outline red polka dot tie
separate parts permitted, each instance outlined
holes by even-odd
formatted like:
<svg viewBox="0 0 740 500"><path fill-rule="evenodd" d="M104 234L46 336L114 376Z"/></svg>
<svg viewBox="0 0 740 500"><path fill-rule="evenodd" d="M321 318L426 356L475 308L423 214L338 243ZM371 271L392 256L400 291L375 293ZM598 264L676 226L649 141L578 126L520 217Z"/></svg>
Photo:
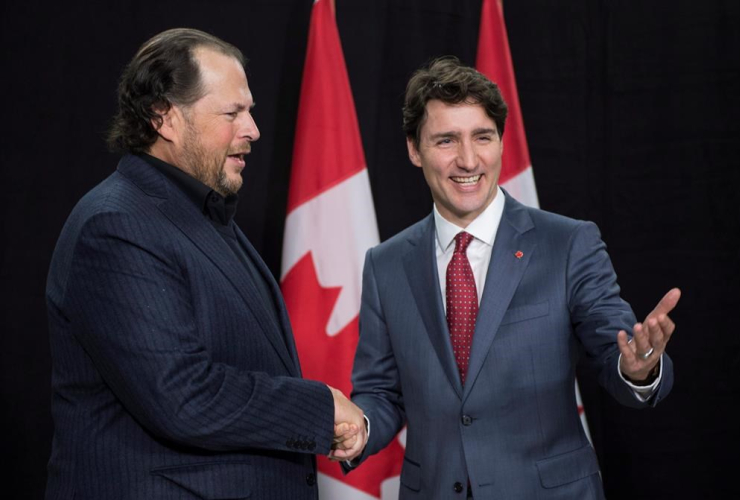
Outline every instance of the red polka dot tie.
<svg viewBox="0 0 740 500"><path fill-rule="evenodd" d="M452 343L453 351L458 367L462 383L464 386L467 371L478 309L478 302L477 291L472 268L466 254L466 250L469 244L473 240L473 236L465 232L460 232L455 237L456 242L453 256L448 266L446 274L446 288L447 320Z"/></svg>

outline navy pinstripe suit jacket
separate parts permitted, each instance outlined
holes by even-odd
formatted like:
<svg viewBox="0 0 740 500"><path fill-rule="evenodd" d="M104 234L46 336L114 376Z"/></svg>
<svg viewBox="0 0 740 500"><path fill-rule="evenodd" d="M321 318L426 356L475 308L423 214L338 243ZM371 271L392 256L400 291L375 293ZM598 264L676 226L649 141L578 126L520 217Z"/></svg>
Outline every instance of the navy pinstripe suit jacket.
<svg viewBox="0 0 740 500"><path fill-rule="evenodd" d="M272 297L261 296L242 263L185 194L145 161L130 155L121 159L117 171L86 195L73 210L59 238L48 275L47 298L53 366L53 414L55 430L46 499L289 499L318 498L313 453L329 453L333 427L333 399L326 385L302 379L289 321L277 284L242 232L237 237L267 283Z"/></svg>

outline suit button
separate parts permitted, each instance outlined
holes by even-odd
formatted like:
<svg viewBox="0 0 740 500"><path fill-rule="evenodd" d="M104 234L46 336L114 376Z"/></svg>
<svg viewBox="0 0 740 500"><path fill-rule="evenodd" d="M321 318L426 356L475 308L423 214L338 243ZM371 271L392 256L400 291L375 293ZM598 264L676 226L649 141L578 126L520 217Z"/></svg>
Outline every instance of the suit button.
<svg viewBox="0 0 740 500"><path fill-rule="evenodd" d="M293 440L292 439L288 439L286 442L286 446L289 448L293 448L295 444Z"/></svg>
<svg viewBox="0 0 740 500"><path fill-rule="evenodd" d="M456 482L453 487L454 491L457 493L461 493L463 490L463 484L459 482Z"/></svg>
<svg viewBox="0 0 740 500"><path fill-rule="evenodd" d="M473 420L469 415L463 415L461 419L463 425L465 426L469 426L472 424Z"/></svg>
<svg viewBox="0 0 740 500"><path fill-rule="evenodd" d="M316 443L312 441L308 446L308 450L311 451L315 450L316 446Z"/></svg>
<svg viewBox="0 0 740 500"><path fill-rule="evenodd" d="M306 481L309 486L314 486L316 483L316 477L314 473L309 473L306 477Z"/></svg>

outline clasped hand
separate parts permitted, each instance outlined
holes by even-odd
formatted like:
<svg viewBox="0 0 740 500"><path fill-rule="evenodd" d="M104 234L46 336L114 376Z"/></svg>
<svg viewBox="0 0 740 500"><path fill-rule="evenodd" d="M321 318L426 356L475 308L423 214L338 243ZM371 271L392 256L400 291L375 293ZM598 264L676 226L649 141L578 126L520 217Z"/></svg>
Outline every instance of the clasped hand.
<svg viewBox="0 0 740 500"><path fill-rule="evenodd" d="M334 461L352 460L360 456L366 444L367 438L367 431L363 411L343 395L339 390L329 387L334 398L335 415L334 436L332 446L332 450L329 455L329 458Z"/></svg>

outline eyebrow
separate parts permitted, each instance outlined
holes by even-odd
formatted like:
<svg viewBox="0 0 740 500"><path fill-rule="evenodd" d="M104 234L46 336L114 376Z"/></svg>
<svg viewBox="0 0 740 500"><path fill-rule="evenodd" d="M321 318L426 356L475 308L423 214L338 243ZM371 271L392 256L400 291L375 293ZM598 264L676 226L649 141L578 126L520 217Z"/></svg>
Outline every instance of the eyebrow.
<svg viewBox="0 0 740 500"><path fill-rule="evenodd" d="M433 140L445 138L456 138L461 135L459 132L447 131L431 135L429 139ZM475 136L487 134L496 134L497 130L494 128L479 128L473 130L471 134Z"/></svg>
<svg viewBox="0 0 740 500"><path fill-rule="evenodd" d="M437 133L430 136L430 139L433 140L444 138L455 137L459 137L460 134L457 132L440 132L442 133Z"/></svg>
<svg viewBox="0 0 740 500"><path fill-rule="evenodd" d="M247 109L247 106L243 104L239 103L233 103L228 107L233 110L238 111L243 111ZM249 110L253 110L256 105L256 102L254 102L249 106Z"/></svg>

